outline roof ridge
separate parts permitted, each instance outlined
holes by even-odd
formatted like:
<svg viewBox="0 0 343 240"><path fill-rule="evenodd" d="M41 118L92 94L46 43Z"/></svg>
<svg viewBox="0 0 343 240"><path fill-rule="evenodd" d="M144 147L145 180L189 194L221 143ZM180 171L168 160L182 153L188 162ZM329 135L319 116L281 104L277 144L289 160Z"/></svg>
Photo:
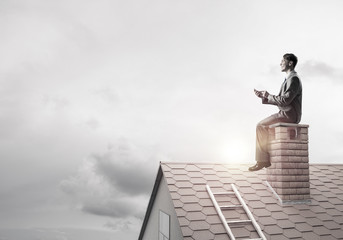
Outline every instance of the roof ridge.
<svg viewBox="0 0 343 240"><path fill-rule="evenodd" d="M200 164L209 165L207 164L216 165L249 165L252 163L235 163L217 162L188 162L174 161L176 162L170 161L160 161L160 164L198 164L196 165ZM308 163L311 165L343 165L343 163Z"/></svg>

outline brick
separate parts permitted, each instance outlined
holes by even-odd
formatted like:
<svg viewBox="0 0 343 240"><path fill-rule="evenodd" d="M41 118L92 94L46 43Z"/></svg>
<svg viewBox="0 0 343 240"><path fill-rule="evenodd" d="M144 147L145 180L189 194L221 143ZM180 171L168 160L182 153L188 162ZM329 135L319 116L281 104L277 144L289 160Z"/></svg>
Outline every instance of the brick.
<svg viewBox="0 0 343 240"><path fill-rule="evenodd" d="M309 157L307 156L289 156L288 159L289 162L299 162L308 163L309 161Z"/></svg>
<svg viewBox="0 0 343 240"><path fill-rule="evenodd" d="M284 162L299 163L297 162L308 163L309 161L309 160L308 156L271 156L270 160L272 164L273 163Z"/></svg>
<svg viewBox="0 0 343 240"><path fill-rule="evenodd" d="M294 169L288 169L288 175L309 175L309 171L307 167L307 169L303 169L300 167L298 167ZM300 163L300 164L298 163L294 165L297 166L302 165L304 165Z"/></svg>
<svg viewBox="0 0 343 240"><path fill-rule="evenodd" d="M270 185L274 188L288 188L292 185L289 184L292 182L269 182Z"/></svg>
<svg viewBox="0 0 343 240"><path fill-rule="evenodd" d="M270 156L301 156L308 156L308 150L293 150L285 149L281 149L279 150L272 150L269 152Z"/></svg>
<svg viewBox="0 0 343 240"><path fill-rule="evenodd" d="M284 201L301 200L306 200L310 199L310 195L308 194L278 194L279 197Z"/></svg>
<svg viewBox="0 0 343 240"><path fill-rule="evenodd" d="M310 187L310 183L308 182L289 182L289 187L296 188L308 188Z"/></svg>
<svg viewBox="0 0 343 240"><path fill-rule="evenodd" d="M290 195L286 195L278 194L281 199L284 200L290 200Z"/></svg>
<svg viewBox="0 0 343 240"><path fill-rule="evenodd" d="M310 199L310 195L308 194L305 194L301 195L290 195L289 198L291 200L303 200Z"/></svg>
<svg viewBox="0 0 343 240"><path fill-rule="evenodd" d="M293 162L277 162L272 164L274 169L292 169L296 170L301 169L301 170L305 169L309 169L309 163ZM267 171L269 170L268 168Z"/></svg>
<svg viewBox="0 0 343 240"><path fill-rule="evenodd" d="M297 190L296 191L297 194L301 194L305 195L306 194L310 194L310 188L293 188Z"/></svg>
<svg viewBox="0 0 343 240"><path fill-rule="evenodd" d="M298 128L298 130L300 133L301 134L308 134L308 128Z"/></svg>
<svg viewBox="0 0 343 240"><path fill-rule="evenodd" d="M308 140L308 134L301 134L299 139L302 140Z"/></svg>
<svg viewBox="0 0 343 240"><path fill-rule="evenodd" d="M274 189L278 194L285 195L303 195L308 194L310 193L310 189L308 188L274 188Z"/></svg>
<svg viewBox="0 0 343 240"><path fill-rule="evenodd" d="M308 188L310 187L310 183L308 182L280 182L274 181L276 182L269 182L270 185L274 188Z"/></svg>
<svg viewBox="0 0 343 240"><path fill-rule="evenodd" d="M304 169L300 169L294 168L296 169L288 168L276 168L272 169L267 169L267 174L269 175L308 175L309 171L309 170ZM304 171L304 170L307 171L307 174Z"/></svg>
<svg viewBox="0 0 343 240"><path fill-rule="evenodd" d="M297 189L287 188L275 188L274 190L280 195L290 195L297 194Z"/></svg>
<svg viewBox="0 0 343 240"><path fill-rule="evenodd" d="M304 182L309 182L309 176L307 175L300 175L296 176L290 175L267 175L267 181L287 182L297 182L295 181Z"/></svg>
<svg viewBox="0 0 343 240"><path fill-rule="evenodd" d="M288 132L288 128L286 127L275 127L275 133L287 133Z"/></svg>
<svg viewBox="0 0 343 240"><path fill-rule="evenodd" d="M286 131L286 133L282 132L277 133L276 131L275 134L275 139L285 139L285 140L289 139L289 135Z"/></svg>
<svg viewBox="0 0 343 240"><path fill-rule="evenodd" d="M269 151L278 150L308 150L308 145L307 143L303 143L285 142L274 142L269 145Z"/></svg>

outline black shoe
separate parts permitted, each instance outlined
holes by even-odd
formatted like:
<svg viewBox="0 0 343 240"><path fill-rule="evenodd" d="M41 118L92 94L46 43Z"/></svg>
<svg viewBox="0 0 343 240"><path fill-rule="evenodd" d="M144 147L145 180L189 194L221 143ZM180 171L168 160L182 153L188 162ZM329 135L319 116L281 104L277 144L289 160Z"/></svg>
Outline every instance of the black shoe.
<svg viewBox="0 0 343 240"><path fill-rule="evenodd" d="M270 162L259 162L261 163L257 163L253 166L249 168L249 171L257 171L263 169L261 168L266 168L272 165L271 164Z"/></svg>

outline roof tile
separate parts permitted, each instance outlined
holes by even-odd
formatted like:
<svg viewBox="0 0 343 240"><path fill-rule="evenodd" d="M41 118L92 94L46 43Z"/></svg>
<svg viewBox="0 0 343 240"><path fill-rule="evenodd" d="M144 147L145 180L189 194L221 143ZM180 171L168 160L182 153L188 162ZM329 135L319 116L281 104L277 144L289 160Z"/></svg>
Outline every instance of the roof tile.
<svg viewBox="0 0 343 240"><path fill-rule="evenodd" d="M186 175L187 173L188 172L184 169L172 169L170 172L175 175Z"/></svg>
<svg viewBox="0 0 343 240"><path fill-rule="evenodd" d="M237 238L249 238L251 234L252 233L243 227L234 227L236 228L231 228L232 231L234 236Z"/></svg>
<svg viewBox="0 0 343 240"><path fill-rule="evenodd" d="M245 200L250 201L256 201L260 202L261 198L261 197L255 194L245 194L244 197Z"/></svg>
<svg viewBox="0 0 343 240"><path fill-rule="evenodd" d="M230 239L227 233L223 234L216 234L214 240L230 240Z"/></svg>
<svg viewBox="0 0 343 240"><path fill-rule="evenodd" d="M176 213L178 217L182 217L186 216L187 212L182 209L183 208L175 208Z"/></svg>
<svg viewBox="0 0 343 240"><path fill-rule="evenodd" d="M199 240L207 240L212 239L214 238L214 234L212 233L208 230L202 230L200 231L195 231L193 235L193 238Z"/></svg>
<svg viewBox="0 0 343 240"><path fill-rule="evenodd" d="M197 203L199 200L196 196L182 195L181 194L180 201L182 201L184 203Z"/></svg>
<svg viewBox="0 0 343 240"><path fill-rule="evenodd" d="M174 205L175 208L179 208L183 207L184 204L179 200L175 200L173 201Z"/></svg>
<svg viewBox="0 0 343 240"><path fill-rule="evenodd" d="M296 225L289 220L279 220L278 222L278 226L279 226L284 229L294 228L295 226Z"/></svg>
<svg viewBox="0 0 343 240"><path fill-rule="evenodd" d="M300 215L306 218L315 217L316 215L313 211L309 210L302 210L301 212L300 210ZM294 222L298 222L303 220L303 218L299 219L301 218L296 218L298 219L294 219Z"/></svg>
<svg viewBox="0 0 343 240"><path fill-rule="evenodd" d="M226 231L222 223L218 224L212 224L210 228L210 231L214 234L221 234L223 233L227 235Z"/></svg>
<svg viewBox="0 0 343 240"><path fill-rule="evenodd" d="M271 214L271 212L265 209L257 209L253 211L254 215L258 216L259 217L263 217L272 215Z"/></svg>
<svg viewBox="0 0 343 240"><path fill-rule="evenodd" d="M205 179L203 178L199 178L195 177L193 178L194 177L190 178L190 182L193 184L202 184L203 185L207 183Z"/></svg>
<svg viewBox="0 0 343 240"><path fill-rule="evenodd" d="M190 222L189 220L184 217L179 217L178 220L179 218L179 222L181 227L184 226L188 226Z"/></svg>
<svg viewBox="0 0 343 240"><path fill-rule="evenodd" d="M312 232L306 232L302 234L302 236L304 239L305 240L320 240L320 236L319 236L316 234Z"/></svg>
<svg viewBox="0 0 343 240"><path fill-rule="evenodd" d="M217 213L216 209L213 207L204 207L202 211L206 216L212 215L216 215Z"/></svg>
<svg viewBox="0 0 343 240"><path fill-rule="evenodd" d="M313 227L320 226L323 224L322 221L318 220L320 219L314 218L307 218L307 223Z"/></svg>
<svg viewBox="0 0 343 240"><path fill-rule="evenodd" d="M283 232L283 228L282 230L279 226L275 225L270 225L272 226L266 226L264 229L264 231L270 235L282 234Z"/></svg>
<svg viewBox="0 0 343 240"><path fill-rule="evenodd" d="M319 226L317 227L313 227L313 232L320 236L330 235L330 230L323 226Z"/></svg>
<svg viewBox="0 0 343 240"><path fill-rule="evenodd" d="M278 220L287 219L289 218L289 216L283 212L279 211L281 212L272 212L271 215L274 219Z"/></svg>
<svg viewBox="0 0 343 240"><path fill-rule="evenodd" d="M231 184L235 184L268 240L273 239L281 240L286 239L307 239L311 240L322 239L340 239L343 235L343 165L310 165L311 183L311 204L282 205L264 182L267 178L265 168L257 173L247 171L248 166L242 165L175 163L161 163L162 170L168 186L185 240L200 240L205 239L230 240L206 190L206 184L210 185L213 192L231 191ZM257 234L251 225L232 228L236 237L251 238L256 238ZM228 220L247 219L247 216L242 209L222 211ZM239 204L238 200L226 196L217 198L219 205Z"/></svg>
<svg viewBox="0 0 343 240"><path fill-rule="evenodd" d="M200 172L189 172L186 174L190 177L195 178L201 178L205 176Z"/></svg>
<svg viewBox="0 0 343 240"><path fill-rule="evenodd" d="M212 208L213 204L212 201L209 199L200 199L199 202L200 205L204 207L211 206Z"/></svg>
<svg viewBox="0 0 343 240"><path fill-rule="evenodd" d="M185 227L181 227L181 230L184 237L191 236L193 235L193 230L192 230L187 226L183 226Z"/></svg>
<svg viewBox="0 0 343 240"><path fill-rule="evenodd" d="M179 188L189 188L193 186L189 181L179 181L175 183L175 186Z"/></svg>
<svg viewBox="0 0 343 240"><path fill-rule="evenodd" d="M188 212L201 211L202 211L203 207L198 203L186 203L183 205L183 209Z"/></svg>
<svg viewBox="0 0 343 240"><path fill-rule="evenodd" d="M206 221L211 224L222 224L221 220L220 219L217 215L210 215L212 216L207 216Z"/></svg>
<svg viewBox="0 0 343 240"><path fill-rule="evenodd" d="M189 224L189 228L195 231L200 230L206 230L210 229L210 224L209 224L205 221L193 221Z"/></svg>
<svg viewBox="0 0 343 240"><path fill-rule="evenodd" d="M203 191L204 192L199 191L197 193L196 191L196 195L195 193L196 197L198 197L200 199L207 199L209 196L207 192Z"/></svg>
<svg viewBox="0 0 343 240"><path fill-rule="evenodd" d="M275 225L277 224L277 220L274 219L274 218L267 216L269 217L259 217L259 221L257 221L261 224L266 226L271 225Z"/></svg>
<svg viewBox="0 0 343 240"><path fill-rule="evenodd" d="M343 229L338 229L340 230L332 230L331 232L332 236L333 236L337 239L342 239L343 233Z"/></svg>
<svg viewBox="0 0 343 240"><path fill-rule="evenodd" d="M306 223L298 223L298 225L297 223L295 227L298 231L302 232L306 232L313 231L313 227Z"/></svg>
<svg viewBox="0 0 343 240"><path fill-rule="evenodd" d="M185 168L186 171L189 172L199 172L200 170L201 169L196 166L191 164L188 164Z"/></svg>
<svg viewBox="0 0 343 240"><path fill-rule="evenodd" d="M192 196L196 194L196 191L192 190L194 189L188 188L182 188L177 191L181 196L190 196L188 195Z"/></svg>
<svg viewBox="0 0 343 240"><path fill-rule="evenodd" d="M270 236L270 240L290 240L288 238L281 234L277 234L279 235L272 235Z"/></svg>
<svg viewBox="0 0 343 240"><path fill-rule="evenodd" d="M189 212L186 214L186 218L191 221L201 220L205 220L206 219L206 215L199 211L200 212Z"/></svg>
<svg viewBox="0 0 343 240"><path fill-rule="evenodd" d="M337 223L343 225L343 216L341 215L342 216L337 216L333 217L333 220Z"/></svg>
<svg viewBox="0 0 343 240"><path fill-rule="evenodd" d="M300 232L295 229L285 229L283 233L284 235L285 236L290 239L293 238L299 238L303 235Z"/></svg>
<svg viewBox="0 0 343 240"><path fill-rule="evenodd" d="M177 181L189 181L190 179L190 177L186 175L174 175L173 179Z"/></svg>

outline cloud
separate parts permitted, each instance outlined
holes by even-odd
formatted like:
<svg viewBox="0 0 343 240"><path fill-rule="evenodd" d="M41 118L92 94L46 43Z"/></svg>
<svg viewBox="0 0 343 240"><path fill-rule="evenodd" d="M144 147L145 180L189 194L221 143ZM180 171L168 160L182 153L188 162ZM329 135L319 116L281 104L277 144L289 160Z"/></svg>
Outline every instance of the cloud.
<svg viewBox="0 0 343 240"><path fill-rule="evenodd" d="M136 224L138 223L133 220L118 220L114 221L107 221L104 225L104 227L115 231L130 231L132 227Z"/></svg>
<svg viewBox="0 0 343 240"><path fill-rule="evenodd" d="M69 196L72 201L73 206L86 213L101 216L111 217L117 221L128 221L129 218L133 221L141 220L144 216L147 203L151 193L158 166L158 161L160 158L157 153L156 149L142 148L129 143L124 139L120 139L117 143L110 146L107 152L103 154L94 154L87 158L82 164L75 175L63 180L60 184L60 189ZM128 225L116 222L113 226L107 223L106 227L115 228L118 226L124 227Z"/></svg>
<svg viewBox="0 0 343 240"><path fill-rule="evenodd" d="M94 94L99 96L105 101L109 103L114 103L118 101L119 100L118 96L115 92L115 91L111 89L112 88L107 86L100 89L94 90Z"/></svg>
<svg viewBox="0 0 343 240"><path fill-rule="evenodd" d="M97 173L104 177L113 187L115 187L122 192L129 195L134 196L147 193L151 188L151 184L157 168L153 168L151 162L157 162L152 159L147 159L151 161L143 160L144 156L139 156L131 152L131 149L127 149L124 145L124 147L119 147L116 151L112 151L102 156L96 155L93 156L96 161L96 169Z"/></svg>
<svg viewBox="0 0 343 240"><path fill-rule="evenodd" d="M143 213L142 213L141 209L137 209L137 199L128 198L124 197L118 197L117 199L96 199L96 201L88 201L84 203L81 210L84 212L96 215L103 216L107 216L115 218L125 218L131 216L137 217L138 218L142 218ZM115 196L110 196L112 198Z"/></svg>
<svg viewBox="0 0 343 240"><path fill-rule="evenodd" d="M308 60L300 65L299 68L299 72L302 75L309 77L324 77L333 81L336 81L341 82L341 78L343 77L343 70L341 69L336 68L324 62L313 60Z"/></svg>

